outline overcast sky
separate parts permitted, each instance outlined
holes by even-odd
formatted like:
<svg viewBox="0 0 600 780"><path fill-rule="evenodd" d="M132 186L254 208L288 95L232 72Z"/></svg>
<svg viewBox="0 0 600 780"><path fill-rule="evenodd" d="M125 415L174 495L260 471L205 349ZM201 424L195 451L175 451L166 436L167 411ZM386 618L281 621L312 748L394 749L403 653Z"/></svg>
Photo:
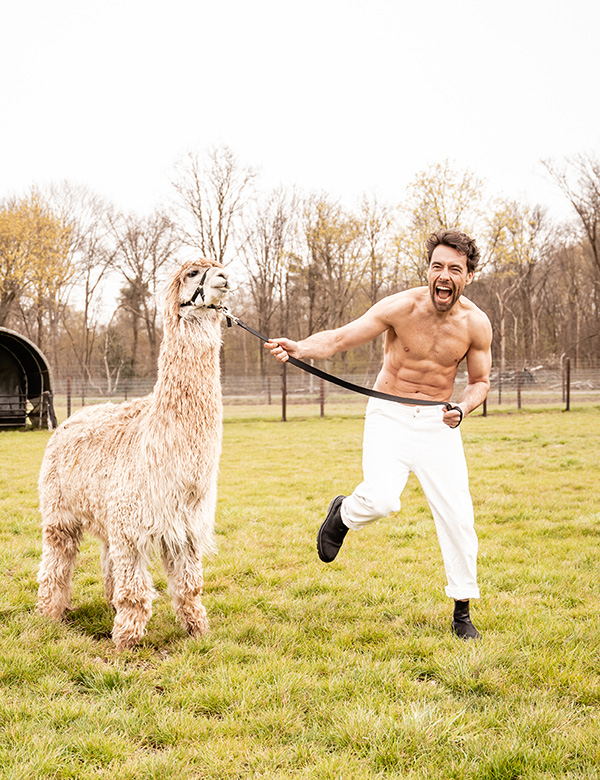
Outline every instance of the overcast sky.
<svg viewBox="0 0 600 780"><path fill-rule="evenodd" d="M0 112L0 197L24 193L29 186L65 180L80 183L112 200L120 208L148 213L169 193L173 163L190 149L201 153L213 145L228 144L243 163L260 168L263 188L294 184L306 191L325 191L349 203L369 191L396 203L415 174L431 164L448 159L486 179L490 193L546 204L558 216L563 200L544 176L540 160L600 149L597 34L600 27L600 3L594 0L259 0L30 0L3 4L2 17Z"/></svg>

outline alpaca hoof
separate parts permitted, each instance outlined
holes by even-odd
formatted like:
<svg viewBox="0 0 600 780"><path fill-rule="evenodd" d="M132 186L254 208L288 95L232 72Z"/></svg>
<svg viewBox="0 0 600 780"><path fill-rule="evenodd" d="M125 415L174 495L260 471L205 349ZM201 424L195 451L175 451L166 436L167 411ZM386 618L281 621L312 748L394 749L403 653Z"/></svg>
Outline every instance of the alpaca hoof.
<svg viewBox="0 0 600 780"><path fill-rule="evenodd" d="M137 646L142 639L146 631L127 632L121 631L115 631L113 627L112 638L113 642L117 651L121 651L129 649L132 649Z"/></svg>
<svg viewBox="0 0 600 780"><path fill-rule="evenodd" d="M210 628L208 618L204 616L195 621L186 621L185 628L188 634L192 637L199 638L209 632Z"/></svg>
<svg viewBox="0 0 600 780"><path fill-rule="evenodd" d="M67 612L70 608L68 606L48 604L48 603L38 601L36 608L39 614L43 615L45 617L55 621L60 622L64 620Z"/></svg>
<svg viewBox="0 0 600 780"><path fill-rule="evenodd" d="M123 612L117 612L117 616L113 625L112 635L112 639L117 650L119 651L134 648L142 640L146 632L147 620L137 620L133 621L124 619Z"/></svg>
<svg viewBox="0 0 600 780"><path fill-rule="evenodd" d="M130 638L124 637L117 638L113 637L113 641L115 646L115 649L119 652L134 648L138 644L138 640L134 638Z"/></svg>

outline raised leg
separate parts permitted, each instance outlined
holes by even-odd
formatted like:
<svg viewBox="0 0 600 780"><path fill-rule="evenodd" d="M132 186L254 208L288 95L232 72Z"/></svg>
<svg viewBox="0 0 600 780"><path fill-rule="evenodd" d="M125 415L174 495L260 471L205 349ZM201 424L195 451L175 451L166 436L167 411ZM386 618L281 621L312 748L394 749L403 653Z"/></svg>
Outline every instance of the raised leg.
<svg viewBox="0 0 600 780"><path fill-rule="evenodd" d="M169 593L172 599L175 611L184 628L193 636L201 636L209 630L209 624L205 609L201 601L203 585L203 575L201 554L196 546L192 542L188 542L183 549L179 550L176 555L164 545L161 550L163 563L167 576Z"/></svg>

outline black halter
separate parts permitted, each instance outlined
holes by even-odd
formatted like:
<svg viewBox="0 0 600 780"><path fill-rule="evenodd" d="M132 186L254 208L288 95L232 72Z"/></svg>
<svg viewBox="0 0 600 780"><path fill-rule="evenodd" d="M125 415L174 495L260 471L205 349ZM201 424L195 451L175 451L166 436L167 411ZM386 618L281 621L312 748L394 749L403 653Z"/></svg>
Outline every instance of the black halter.
<svg viewBox="0 0 600 780"><path fill-rule="evenodd" d="M204 272L200 280L199 284L191 298L188 302L182 304L182 306L187 306L196 305L197 298L200 297L203 304L205 300L204 285L208 272L211 268L207 268Z"/></svg>

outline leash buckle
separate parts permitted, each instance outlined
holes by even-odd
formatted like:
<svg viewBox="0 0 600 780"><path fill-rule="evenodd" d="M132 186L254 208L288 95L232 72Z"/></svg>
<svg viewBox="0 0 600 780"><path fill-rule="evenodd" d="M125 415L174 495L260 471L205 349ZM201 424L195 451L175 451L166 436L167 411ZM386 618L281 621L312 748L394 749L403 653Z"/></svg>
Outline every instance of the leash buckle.
<svg viewBox="0 0 600 780"><path fill-rule="evenodd" d="M227 307L223 305L219 305L214 308L226 317L226 323L228 328L232 327L233 322L238 323L238 319L233 315L231 313Z"/></svg>

